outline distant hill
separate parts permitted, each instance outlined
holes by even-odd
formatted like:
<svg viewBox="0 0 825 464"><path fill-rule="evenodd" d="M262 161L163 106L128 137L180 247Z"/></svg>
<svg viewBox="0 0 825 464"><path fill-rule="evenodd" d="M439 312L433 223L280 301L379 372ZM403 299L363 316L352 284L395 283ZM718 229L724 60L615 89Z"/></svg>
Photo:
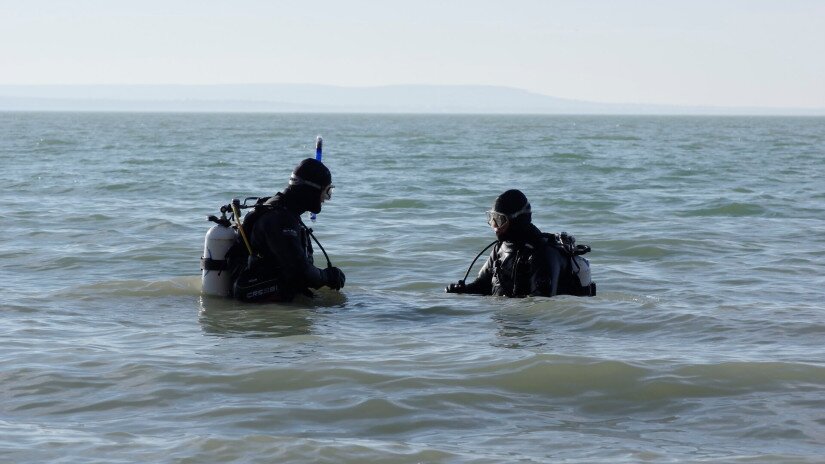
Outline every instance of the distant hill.
<svg viewBox="0 0 825 464"><path fill-rule="evenodd" d="M304 84L240 84L236 85L46 85L40 86L0 85L0 111L184 111L236 112L444 113L519 114L660 114L825 115L825 109L690 107L678 106L600 103L557 98L510 87L482 86L398 85L374 87L344 87Z"/></svg>

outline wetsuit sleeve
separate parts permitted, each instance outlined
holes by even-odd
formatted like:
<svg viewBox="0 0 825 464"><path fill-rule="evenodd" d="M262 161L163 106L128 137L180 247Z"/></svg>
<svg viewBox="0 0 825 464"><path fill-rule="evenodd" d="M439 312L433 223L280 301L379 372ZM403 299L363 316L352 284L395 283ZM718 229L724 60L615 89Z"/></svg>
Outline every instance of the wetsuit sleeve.
<svg viewBox="0 0 825 464"><path fill-rule="evenodd" d="M264 240L264 245L276 259L280 266L280 277L288 287L297 290L309 287L317 289L325 284L324 276L321 270L315 267L302 242L302 230L297 222L278 221L274 220L266 221L262 219L255 227L257 233L263 232Z"/></svg>
<svg viewBox="0 0 825 464"><path fill-rule="evenodd" d="M495 249L490 255L473 282L466 284L464 292L469 294L492 295L492 286L493 266Z"/></svg>

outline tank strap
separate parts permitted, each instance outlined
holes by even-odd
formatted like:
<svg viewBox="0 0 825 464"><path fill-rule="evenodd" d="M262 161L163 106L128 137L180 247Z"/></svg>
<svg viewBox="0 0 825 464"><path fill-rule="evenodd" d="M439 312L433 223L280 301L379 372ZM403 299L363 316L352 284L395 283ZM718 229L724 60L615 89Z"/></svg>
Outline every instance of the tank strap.
<svg viewBox="0 0 825 464"><path fill-rule="evenodd" d="M202 257L201 260L201 270L212 271L214 270L217 271L227 270L227 264L226 260L215 260L210 258L206 258Z"/></svg>

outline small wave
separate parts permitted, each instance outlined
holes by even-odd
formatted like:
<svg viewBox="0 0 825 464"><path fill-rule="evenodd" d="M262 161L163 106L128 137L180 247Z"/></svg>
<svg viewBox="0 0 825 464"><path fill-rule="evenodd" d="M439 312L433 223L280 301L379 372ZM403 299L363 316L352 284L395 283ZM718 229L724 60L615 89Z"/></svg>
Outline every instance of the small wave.
<svg viewBox="0 0 825 464"><path fill-rule="evenodd" d="M791 148L806 147L810 147L814 145L810 142L805 140L799 140L795 141L776 141L771 145L775 148Z"/></svg>
<svg viewBox="0 0 825 464"><path fill-rule="evenodd" d="M704 364L684 366L675 370L674 374L682 378L702 382L711 383L731 391L742 392L774 390L786 389L788 384L803 384L811 387L825 385L825 367L802 363L778 362L724 362L716 364Z"/></svg>
<svg viewBox="0 0 825 464"><path fill-rule="evenodd" d="M623 362L561 357L553 355L542 354L523 359L459 370L463 375L465 384L478 387L494 385L507 390L523 393L548 393L557 396L575 396L588 391L611 391L626 390L637 384L648 374L650 370Z"/></svg>
<svg viewBox="0 0 825 464"><path fill-rule="evenodd" d="M643 140L639 137L630 135L589 135L577 137L578 140L585 140L608 141L639 141Z"/></svg>
<svg viewBox="0 0 825 464"><path fill-rule="evenodd" d="M456 316L462 315L475 314L475 311L457 309L457 308L448 306L440 305L434 306L427 306L416 308L415 312L422 315L433 316L433 315Z"/></svg>
<svg viewBox="0 0 825 464"><path fill-rule="evenodd" d="M427 208L428 205L424 202L418 200L410 199L393 199L376 204L374 207L378 209L422 209Z"/></svg>
<svg viewBox="0 0 825 464"><path fill-rule="evenodd" d="M39 312L39 308L32 306L27 306L15 304L4 304L2 310L5 312L33 313Z"/></svg>
<svg viewBox="0 0 825 464"><path fill-rule="evenodd" d="M681 253L667 247L658 245L644 244L641 245L637 244L617 251L616 256L644 258L663 258L663 257L676 255Z"/></svg>
<svg viewBox="0 0 825 464"><path fill-rule="evenodd" d="M825 385L825 367L799 363L771 362L726 362L715 364L697 364L670 368L669 364L651 363L636 365L621 361L559 357L554 355L541 354L524 359L463 370L465 384L479 386L492 384L507 390L524 393L547 393L559 396L573 396L585 394L600 394L612 399L639 400L680 400L685 398L731 396L755 392L778 391L787 390L789 384L808 385L812 387Z"/></svg>
<svg viewBox="0 0 825 464"><path fill-rule="evenodd" d="M37 145L40 146L50 147L55 146L69 146L78 145L78 141L74 140L63 139L51 138L43 138L37 141Z"/></svg>
<svg viewBox="0 0 825 464"><path fill-rule="evenodd" d="M555 160L559 161L566 160L581 161L587 159L587 156L579 153L567 152L559 152L557 153L553 153L552 156Z"/></svg>
<svg viewBox="0 0 825 464"><path fill-rule="evenodd" d="M81 299L86 299L120 297L152 297L175 296L198 296L201 292L201 282L199 276L173 278L168 280L151 281L141 280L126 280L102 282L80 286L58 292L58 296L68 298L77 297Z"/></svg>
<svg viewBox="0 0 825 464"><path fill-rule="evenodd" d="M682 254L688 249L694 249L703 244L691 239L670 239L660 238L647 242L640 240L628 240L624 239L616 240L607 240L599 242L598 245L600 250L608 250L612 255L624 257L647 258L660 258Z"/></svg>
<svg viewBox="0 0 825 464"><path fill-rule="evenodd" d="M0 252L0 261L4 261L8 260L25 258L30 257L35 255L34 251L26 250L20 251L8 251ZM35 231L31 233L33 237L34 236L41 235L47 236L50 234L43 232Z"/></svg>
<svg viewBox="0 0 825 464"><path fill-rule="evenodd" d="M160 158L130 158L132 159L127 159L122 162L123 164L135 166L153 166L161 163L167 160L166 159Z"/></svg>
<svg viewBox="0 0 825 464"><path fill-rule="evenodd" d="M700 208L681 212L680 215L686 217L736 217L763 216L767 210L763 207L759 205L747 203L734 202L717 206L705 208Z"/></svg>
<svg viewBox="0 0 825 464"><path fill-rule="evenodd" d="M139 190L140 189L145 188L145 184L140 182L131 181L129 182L118 182L100 186L100 189L108 192L129 191Z"/></svg>
<svg viewBox="0 0 825 464"><path fill-rule="evenodd" d="M555 302L556 308L547 309L548 304L543 302L535 307L537 312L534 318L556 326L566 326L578 331L590 333L606 333L639 335L645 333L663 332L667 333L675 327L712 326L716 321L706 316L665 312L655 312L639 314L636 312L622 311L620 304L610 312L605 312L603 306L595 307L588 306L574 297L555 297L561 301ZM600 298L618 301L629 299L628 295L613 293L603 293ZM635 302L641 302L643 307L649 299L634 298ZM564 298L570 299L565 302Z"/></svg>
<svg viewBox="0 0 825 464"><path fill-rule="evenodd" d="M254 434L235 436L211 434L207 437L192 435L159 444L153 441L153 449L165 445L169 448L157 452L158 462L162 462L170 456L186 456L182 461L189 462L247 462L252 463L275 462L310 462L320 464L341 464L371 462L398 463L427 463L468 461L461 451L457 455L453 446L442 451L430 445L398 441L338 436L334 438L307 438L306 434L296 432L295 435ZM114 453L115 456L125 456L124 462L146 461L146 451L131 456L128 449ZM98 445L103 449L86 455L113 455L111 447ZM272 430L273 424L267 424L266 429ZM129 436L129 442L136 440Z"/></svg>

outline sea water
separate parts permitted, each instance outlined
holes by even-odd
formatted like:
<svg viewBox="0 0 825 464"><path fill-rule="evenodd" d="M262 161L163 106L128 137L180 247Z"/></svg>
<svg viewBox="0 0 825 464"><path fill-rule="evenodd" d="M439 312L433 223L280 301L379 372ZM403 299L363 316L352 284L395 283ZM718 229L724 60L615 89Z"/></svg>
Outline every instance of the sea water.
<svg viewBox="0 0 825 464"><path fill-rule="evenodd" d="M675 462L825 462L825 118L247 114L4 113L0 115L0 277L0 462L327 462L332 463ZM314 298L285 305L248 305L201 295L199 262L210 215L233 198L271 195L285 186L293 166L314 154L314 139L321 134L336 190L311 228L348 280L341 293L321 289ZM445 294L444 285L462 278L473 256L494 238L484 215L500 192L520 188L532 202L534 223L545 232L567 231L587 245L599 296L511 299Z"/></svg>

